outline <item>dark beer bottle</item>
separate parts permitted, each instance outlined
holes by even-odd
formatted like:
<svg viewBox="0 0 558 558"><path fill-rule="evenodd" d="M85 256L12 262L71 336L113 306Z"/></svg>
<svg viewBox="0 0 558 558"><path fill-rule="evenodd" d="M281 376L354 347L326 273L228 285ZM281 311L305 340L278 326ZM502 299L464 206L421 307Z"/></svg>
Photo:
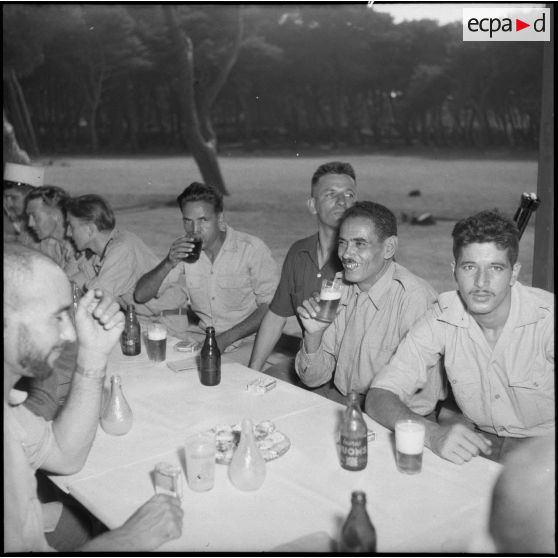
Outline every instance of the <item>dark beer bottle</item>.
<svg viewBox="0 0 558 558"><path fill-rule="evenodd" d="M121 343L122 353L126 356L135 356L140 354L141 350L141 330L139 322L136 315L134 304L128 304L126 312L126 316L124 329L121 335Z"/></svg>
<svg viewBox="0 0 558 558"><path fill-rule="evenodd" d="M340 429L340 462L342 467L348 470L357 471L365 469L367 465L367 461L368 439L367 438L368 430L360 409L358 393L352 392L349 395L349 399L347 407L344 413L343 420Z"/></svg>
<svg viewBox="0 0 558 558"><path fill-rule="evenodd" d="M351 553L361 553L368 554L376 552L376 532L374 527L366 510L366 494L361 491L353 491L351 498L351 509L349 514L343 525L341 533L341 538L338 552L342 554Z"/></svg>
<svg viewBox="0 0 558 558"><path fill-rule="evenodd" d="M220 351L215 338L215 329L211 326L206 328L206 337L200 353L200 380L203 385L210 386L214 386L219 384L221 379L221 358Z"/></svg>

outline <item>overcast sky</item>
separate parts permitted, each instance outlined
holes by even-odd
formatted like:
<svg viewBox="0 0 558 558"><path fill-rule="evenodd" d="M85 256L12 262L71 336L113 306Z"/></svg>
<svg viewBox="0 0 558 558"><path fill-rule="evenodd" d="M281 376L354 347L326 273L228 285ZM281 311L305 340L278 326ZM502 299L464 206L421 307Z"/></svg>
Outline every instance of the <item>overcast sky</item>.
<svg viewBox="0 0 558 558"><path fill-rule="evenodd" d="M390 13L394 18L396 24L406 19L433 19L438 20L442 25L454 21L462 21L462 7L473 8L477 6L485 8L492 7L512 7L515 9L523 6L528 7L544 7L544 4L538 3L530 3L518 4L507 2L480 2L475 4L455 2L445 2L441 3L433 2L409 2L393 4L374 2L374 10Z"/></svg>

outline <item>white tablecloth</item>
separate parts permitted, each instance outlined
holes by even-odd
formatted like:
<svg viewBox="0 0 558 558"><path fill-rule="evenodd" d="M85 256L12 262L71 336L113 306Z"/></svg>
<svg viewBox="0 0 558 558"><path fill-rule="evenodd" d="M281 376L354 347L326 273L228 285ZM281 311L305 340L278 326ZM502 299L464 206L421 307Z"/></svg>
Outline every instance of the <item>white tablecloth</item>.
<svg viewBox="0 0 558 558"><path fill-rule="evenodd" d="M221 385L213 387L201 386L196 369L175 374L163 363L155 365L148 362L146 356L124 357L116 347L110 362L108 373L121 375L124 393L134 413L133 429L125 436L113 437L99 430L86 465L78 474L64 477L51 477L59 486L71 493L110 528L118 527L153 494L152 471L157 462L167 461L184 467L183 443L187 435L221 424L233 424L248 416L255 421L270 420L291 440L291 447L285 455L267 464L267 476L262 488L254 493L244 493L234 488L228 479L226 466L217 465L215 487L209 492L197 493L190 490L184 480L184 527L182 537L161 547L159 551L226 551L230 552L267 551L296 539L325 533L337 540L340 527L349 510L351 490L364 490L367 494L369 514L377 530L379 552L466 552L473 540L482 535L487 520L490 492L501 466L479 457L462 466L454 465L425 450L422 474L411 476L400 474L395 465L391 432L366 417L369 427L376 432L376 440L369 443L368 467L362 472L348 472L340 467L336 451L335 434L343 407L317 395L280 381L275 389L264 394L247 393L244 386L261 374L237 363L223 363ZM183 355L173 352L169 341L169 359L179 360Z"/></svg>

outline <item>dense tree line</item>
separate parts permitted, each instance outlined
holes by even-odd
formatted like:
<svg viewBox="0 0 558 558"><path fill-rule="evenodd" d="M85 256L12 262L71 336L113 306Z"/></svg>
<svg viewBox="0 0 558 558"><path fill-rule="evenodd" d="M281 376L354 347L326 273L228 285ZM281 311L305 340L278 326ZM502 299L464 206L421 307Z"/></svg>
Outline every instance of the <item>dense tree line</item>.
<svg viewBox="0 0 558 558"><path fill-rule="evenodd" d="M537 146L539 130L542 66L542 43L463 42L460 22L442 26L430 19L395 24L390 16L361 5L175 5L167 11L161 5L105 4L3 4L4 90L4 117L14 126L20 143L31 153L94 150L203 150L202 156L217 152L217 139L251 148L276 147L296 142L335 147L342 145L420 144L442 146Z"/></svg>

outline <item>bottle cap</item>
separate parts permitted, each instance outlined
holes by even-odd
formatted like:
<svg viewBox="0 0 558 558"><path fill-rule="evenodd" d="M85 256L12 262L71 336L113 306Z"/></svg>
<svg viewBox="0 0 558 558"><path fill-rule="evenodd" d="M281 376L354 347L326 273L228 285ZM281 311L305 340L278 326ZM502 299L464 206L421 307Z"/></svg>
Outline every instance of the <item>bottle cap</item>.
<svg viewBox="0 0 558 558"><path fill-rule="evenodd" d="M353 502L366 503L366 493L363 491L353 491L351 495L351 501Z"/></svg>

